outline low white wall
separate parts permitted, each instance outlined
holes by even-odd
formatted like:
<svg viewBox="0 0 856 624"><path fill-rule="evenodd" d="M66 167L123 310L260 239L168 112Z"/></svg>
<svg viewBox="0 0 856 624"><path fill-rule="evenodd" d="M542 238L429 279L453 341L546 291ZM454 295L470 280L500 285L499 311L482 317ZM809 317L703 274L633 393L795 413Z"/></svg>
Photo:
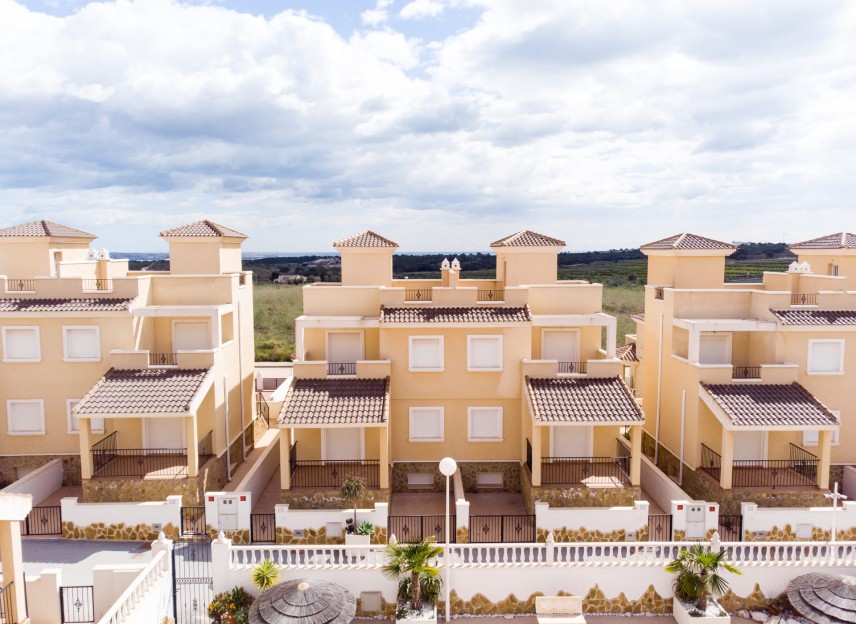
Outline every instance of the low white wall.
<svg viewBox="0 0 856 624"><path fill-rule="evenodd" d="M677 500L691 500L691 497L682 490L680 486L673 481L653 464L644 454L641 458L641 487L651 498L665 513L669 513L672 501Z"/></svg>
<svg viewBox="0 0 856 624"><path fill-rule="evenodd" d="M275 520L277 528L285 528L291 531L297 530L314 529L325 527L330 523L340 523L342 531L346 527L346 519L355 517L353 510L291 510L287 504L275 505ZM368 522L379 528L388 528L388 503L375 503L374 509L357 509L357 523Z"/></svg>
<svg viewBox="0 0 856 624"><path fill-rule="evenodd" d="M37 576L27 575L25 578L28 610L31 624L55 624L61 621L59 598L59 589L62 583L61 569L45 569Z"/></svg>
<svg viewBox="0 0 856 624"><path fill-rule="evenodd" d="M621 530L635 532L644 527L648 527L648 517L649 505L648 501L635 501L634 507L586 508L551 508L546 502L535 502L536 528L548 531L553 531L562 529L577 530L584 528L593 531L597 530L603 533L609 533Z"/></svg>
<svg viewBox="0 0 856 624"><path fill-rule="evenodd" d="M277 430L269 430L263 436L271 436L275 438L264 447L258 460L241 481L233 490L251 493L254 500L259 500L273 475L279 467L279 452L280 436Z"/></svg>
<svg viewBox="0 0 856 624"><path fill-rule="evenodd" d="M62 487L63 471L62 460L54 459L6 487L1 491L7 493L28 494L32 495L32 505L36 506Z"/></svg>
<svg viewBox="0 0 856 624"><path fill-rule="evenodd" d="M761 531L770 532L774 527L782 531L788 524L797 539L811 539L813 528L831 532L834 512L837 517L835 518L837 532L846 531L856 528L856 501L845 501L840 503L837 512L833 511L831 504L827 507L797 508L760 508L754 503L741 503L741 509L743 520L743 530L755 532ZM801 531L808 531L804 536Z"/></svg>
<svg viewBox="0 0 856 624"><path fill-rule="evenodd" d="M719 503L685 500L673 500L671 504L672 524L673 536L675 531L683 531L685 539L705 539L709 537L711 532L719 529Z"/></svg>
<svg viewBox="0 0 856 624"><path fill-rule="evenodd" d="M180 529L180 513L182 502L182 496L177 495L167 497L165 502L113 503L78 503L77 497L69 497L61 499L61 512L63 522L72 522L75 526L84 527L100 523L107 525L114 525L123 524L127 526L159 524L163 526L170 524Z"/></svg>
<svg viewBox="0 0 856 624"><path fill-rule="evenodd" d="M233 491L231 492L206 492L204 505L206 524L213 529L225 531L251 530L252 493L244 491Z"/></svg>
<svg viewBox="0 0 856 624"><path fill-rule="evenodd" d="M146 565L134 564L104 564L94 566L92 570L93 580L94 614L97 623L105 614L113 606L126 590L139 576L142 570L146 568Z"/></svg>

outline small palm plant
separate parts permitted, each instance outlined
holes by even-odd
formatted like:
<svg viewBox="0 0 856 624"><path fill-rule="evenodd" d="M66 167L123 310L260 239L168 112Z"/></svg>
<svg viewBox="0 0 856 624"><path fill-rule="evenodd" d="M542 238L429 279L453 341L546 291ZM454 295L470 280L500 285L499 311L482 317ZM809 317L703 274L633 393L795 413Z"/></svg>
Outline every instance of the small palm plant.
<svg viewBox="0 0 856 624"><path fill-rule="evenodd" d="M399 597L409 596L410 606L413 610L419 610L423 591L432 604L436 604L440 594L439 589L442 583L438 570L431 562L443 553L443 548L430 541L424 540L417 543L400 544L396 543L389 543L386 548L387 562L383 567L383 571L386 577L394 580L399 578Z"/></svg>
<svg viewBox="0 0 856 624"><path fill-rule="evenodd" d="M263 592L273 586L276 585L279 579L279 571L275 564L269 560L264 560L253 568L251 577L254 585Z"/></svg>
<svg viewBox="0 0 856 624"><path fill-rule="evenodd" d="M674 590L677 597L686 602L693 602L696 608L703 612L707 610L708 600L710 596L720 597L729 589L729 584L721 574L722 570L735 574L742 574L737 568L727 562L727 552L723 550L718 552L708 550L703 546L698 544L686 549L682 549L679 553L677 558L666 566L665 571L676 575L674 583Z"/></svg>
<svg viewBox="0 0 856 624"><path fill-rule="evenodd" d="M341 497L351 503L354 509L354 517L352 526L356 527L356 522L357 512L356 505L358 501L362 499L365 493L365 484L359 477L353 476L347 476L341 485L340 492Z"/></svg>

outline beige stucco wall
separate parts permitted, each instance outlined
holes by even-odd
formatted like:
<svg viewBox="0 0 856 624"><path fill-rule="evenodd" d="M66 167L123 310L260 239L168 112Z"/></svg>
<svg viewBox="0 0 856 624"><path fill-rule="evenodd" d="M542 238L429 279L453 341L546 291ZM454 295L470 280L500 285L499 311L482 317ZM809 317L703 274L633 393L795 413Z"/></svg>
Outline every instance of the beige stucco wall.
<svg viewBox="0 0 856 624"><path fill-rule="evenodd" d="M648 255L648 284L678 288L721 288L723 284L725 260L725 256L706 256Z"/></svg>
<svg viewBox="0 0 856 624"><path fill-rule="evenodd" d="M521 251L496 248L497 260L497 280L504 280L506 286L514 286L530 284L548 284L555 283L557 278L557 249L541 250L536 249Z"/></svg>
<svg viewBox="0 0 856 624"><path fill-rule="evenodd" d="M342 284L346 286L372 285L377 286L392 286L392 262L393 248L366 249L340 248L341 260L341 274Z"/></svg>

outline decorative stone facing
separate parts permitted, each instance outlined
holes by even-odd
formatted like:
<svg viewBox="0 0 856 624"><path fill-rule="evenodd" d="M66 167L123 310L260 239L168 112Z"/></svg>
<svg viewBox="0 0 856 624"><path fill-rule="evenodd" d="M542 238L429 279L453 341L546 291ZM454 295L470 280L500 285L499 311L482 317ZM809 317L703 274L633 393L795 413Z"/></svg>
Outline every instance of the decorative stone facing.
<svg viewBox="0 0 856 624"><path fill-rule="evenodd" d="M290 509L298 510L315 509L348 509L352 507L351 503L341 498L339 489L321 490L305 488L307 489L281 490L281 502L289 505ZM357 508L373 508L376 502L389 502L390 490L367 489L364 497L357 502Z"/></svg>
<svg viewBox="0 0 856 624"><path fill-rule="evenodd" d="M609 532L602 532L598 530L591 530L584 527L576 529L570 529L566 527L550 531L541 528L537 528L537 532L536 541L542 543L546 542L548 534L552 533L555 542L628 542L625 529L620 529ZM648 527L646 526L636 530L637 536L635 541L647 541Z"/></svg>
<svg viewBox="0 0 856 624"><path fill-rule="evenodd" d="M456 543L461 544L465 543L469 543L469 531L468 527L458 527L456 530Z"/></svg>
<svg viewBox="0 0 856 624"><path fill-rule="evenodd" d="M158 539L158 531L154 531L150 525L143 524L133 525L126 525L122 523L115 525L106 525L102 522L86 526L77 526L70 522L62 522L62 538L67 539L106 540L151 542ZM179 528L169 523L161 528L167 538L175 540L179 537Z"/></svg>
<svg viewBox="0 0 856 624"><path fill-rule="evenodd" d="M17 481L19 469L24 469L28 472L44 465L55 459L63 460L63 486L80 485L81 481L80 460L79 455L50 455L28 456L21 455L19 456L0 456L0 488Z"/></svg>
<svg viewBox="0 0 856 624"><path fill-rule="evenodd" d="M223 531L224 537L231 540L233 545L247 545L251 544L251 539L250 530L247 529L243 530L229 530ZM213 527L208 524L206 532L209 539L213 540L219 537L220 530Z"/></svg>
<svg viewBox="0 0 856 624"><path fill-rule="evenodd" d="M759 584L756 583L752 593L745 597L739 597L730 589L722 596L716 599L718 603L729 613L734 613L742 609L753 611L766 609L774 600L765 596L761 590Z"/></svg>
<svg viewBox="0 0 856 624"><path fill-rule="evenodd" d="M381 595L381 611L363 611L361 600L358 596L356 599L356 610L355 617L360 618L372 618L380 615L390 619L394 618L397 606L396 603L388 603Z"/></svg>
<svg viewBox="0 0 856 624"><path fill-rule="evenodd" d="M277 527L276 532L276 544L283 544L311 545L328 544L344 544L345 540L343 536L328 537L326 533L326 527L304 529L304 537L295 537L292 530L282 527ZM375 526L373 534L371 536L370 543L374 545L379 545L386 544L388 539L386 528Z"/></svg>
<svg viewBox="0 0 856 624"><path fill-rule="evenodd" d="M690 541L686 536L686 530L674 529L673 534L672 541L678 542L693 541L707 541L711 540L713 536L717 531L717 529L709 529L703 538L694 538Z"/></svg>
<svg viewBox="0 0 856 624"><path fill-rule="evenodd" d="M632 507L636 500L641 500L641 488L637 486L619 488L555 487L532 487L531 482L531 475L525 465L521 471L520 483L521 487L521 493L527 513L534 514L534 502L546 502L552 507L608 507L625 506Z"/></svg>
<svg viewBox="0 0 856 624"><path fill-rule="evenodd" d="M513 462L462 462L458 463L464 488L466 492L495 491L516 492L520 491L521 477L521 467L519 463ZM414 489L409 488L407 478L408 473L433 474L434 478L432 492L445 492L445 477L440 473L437 462L397 462L392 465L391 486L393 492L427 491L425 487ZM500 472L503 476L503 488L479 489L476 483L476 475L480 472Z"/></svg>
<svg viewBox="0 0 856 624"><path fill-rule="evenodd" d="M760 538L757 532L751 531L744 531L744 541L803 541L795 535L797 534L791 524L787 524L781 528L777 526L772 527L767 533L766 537ZM812 527L812 535L807 541L820 541L825 542L830 540L831 534L831 530L825 530L818 527ZM851 528L837 530L837 539L840 541L852 541L856 540L856 526Z"/></svg>
<svg viewBox="0 0 856 624"><path fill-rule="evenodd" d="M263 418L255 418L253 421L251 428L252 428L252 435L254 443L258 441L269 429L267 424Z"/></svg>

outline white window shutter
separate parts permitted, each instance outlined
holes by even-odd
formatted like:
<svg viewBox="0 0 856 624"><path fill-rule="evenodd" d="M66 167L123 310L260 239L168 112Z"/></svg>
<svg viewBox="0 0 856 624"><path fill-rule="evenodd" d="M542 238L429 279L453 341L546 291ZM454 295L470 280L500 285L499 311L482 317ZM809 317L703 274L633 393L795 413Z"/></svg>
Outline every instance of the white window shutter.
<svg viewBox="0 0 856 624"><path fill-rule="evenodd" d="M38 359L40 356L40 350L37 330L28 328L14 329L11 328L6 330L6 345L8 352L5 356L8 359Z"/></svg>
<svg viewBox="0 0 856 624"><path fill-rule="evenodd" d="M433 337L419 338L413 337L410 342L411 354L411 368L418 369L437 369L442 368L443 364L442 357L442 343L439 337Z"/></svg>
<svg viewBox="0 0 856 624"><path fill-rule="evenodd" d="M811 344L810 353L810 362L809 369L813 372L836 372L840 370L841 354L842 344L839 342L822 342L818 341Z"/></svg>
<svg viewBox="0 0 856 624"><path fill-rule="evenodd" d="M10 431L18 433L44 433L44 421L43 406L41 402L37 401L17 401L8 403L10 427Z"/></svg>
<svg viewBox="0 0 856 624"><path fill-rule="evenodd" d="M502 368L502 363L501 338L494 336L471 336L469 340L469 368Z"/></svg>

